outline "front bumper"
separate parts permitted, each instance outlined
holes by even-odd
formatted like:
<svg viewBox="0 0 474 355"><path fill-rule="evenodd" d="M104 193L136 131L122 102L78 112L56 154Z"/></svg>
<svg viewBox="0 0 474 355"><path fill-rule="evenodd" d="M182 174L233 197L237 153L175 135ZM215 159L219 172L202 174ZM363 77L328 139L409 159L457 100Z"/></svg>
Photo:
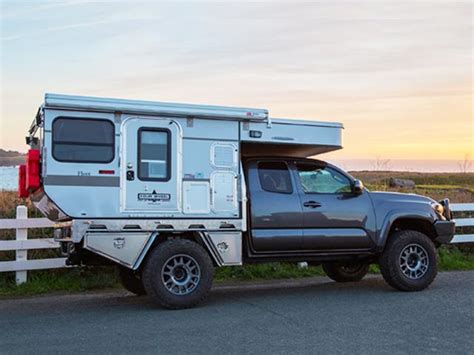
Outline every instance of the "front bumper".
<svg viewBox="0 0 474 355"><path fill-rule="evenodd" d="M450 243L454 236L455 230L455 222L451 220L439 220L434 223L434 227L436 231L437 238L435 239L437 243L444 244Z"/></svg>

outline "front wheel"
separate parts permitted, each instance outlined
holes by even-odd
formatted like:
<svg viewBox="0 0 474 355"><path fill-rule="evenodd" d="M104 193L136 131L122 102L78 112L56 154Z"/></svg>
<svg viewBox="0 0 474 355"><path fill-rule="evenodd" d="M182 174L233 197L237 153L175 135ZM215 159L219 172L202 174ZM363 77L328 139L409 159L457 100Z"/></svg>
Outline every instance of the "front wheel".
<svg viewBox="0 0 474 355"><path fill-rule="evenodd" d="M430 285L437 274L437 255L435 247L432 241L424 234L420 232L409 230L397 231L391 236L379 261L382 275L387 283L396 289L403 291L419 291L424 289Z"/></svg>
<svg viewBox="0 0 474 355"><path fill-rule="evenodd" d="M160 244L150 252L142 273L142 279L148 295L158 304L166 308L175 309L188 308L193 307L204 301L208 294L212 285L214 273L214 267L208 253L198 244L192 241L184 239L170 239Z"/></svg>
<svg viewBox="0 0 474 355"><path fill-rule="evenodd" d="M323 269L329 278L337 282L351 282L360 281L367 273L369 269L369 264L364 262L337 263L333 262L331 263L323 263L322 265Z"/></svg>

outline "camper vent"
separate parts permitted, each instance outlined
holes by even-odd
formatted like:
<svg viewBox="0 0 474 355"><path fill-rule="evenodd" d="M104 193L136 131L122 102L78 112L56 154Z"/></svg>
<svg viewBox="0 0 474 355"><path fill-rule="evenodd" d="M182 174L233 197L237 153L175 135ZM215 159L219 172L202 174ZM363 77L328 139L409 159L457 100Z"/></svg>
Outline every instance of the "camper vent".
<svg viewBox="0 0 474 355"><path fill-rule="evenodd" d="M94 224L90 225L89 229L92 230L105 230L108 228L104 225L100 224Z"/></svg>
<svg viewBox="0 0 474 355"><path fill-rule="evenodd" d="M221 229L236 229L235 225L230 223L224 222L222 222L219 227Z"/></svg>
<svg viewBox="0 0 474 355"><path fill-rule="evenodd" d="M132 224L128 225L128 224L124 226L123 229L124 230L131 230L140 229L142 228L138 225L136 224Z"/></svg>
<svg viewBox="0 0 474 355"><path fill-rule="evenodd" d="M204 225L200 224L192 224L187 228L192 229L206 229Z"/></svg>
<svg viewBox="0 0 474 355"><path fill-rule="evenodd" d="M156 227L156 229L161 229L159 230L166 229L174 229L174 227L172 225L168 224L160 224L158 223Z"/></svg>

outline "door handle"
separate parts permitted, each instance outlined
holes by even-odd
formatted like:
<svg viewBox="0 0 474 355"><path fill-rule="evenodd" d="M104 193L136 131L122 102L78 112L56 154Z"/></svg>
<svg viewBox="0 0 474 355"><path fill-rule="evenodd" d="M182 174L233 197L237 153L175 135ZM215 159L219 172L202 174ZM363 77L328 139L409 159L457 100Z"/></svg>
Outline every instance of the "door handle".
<svg viewBox="0 0 474 355"><path fill-rule="evenodd" d="M313 201L308 201L303 203L304 207L313 208L321 207L321 204L319 202Z"/></svg>
<svg viewBox="0 0 474 355"><path fill-rule="evenodd" d="M132 170L128 170L126 173L126 179L129 181L133 181L134 179L134 171Z"/></svg>

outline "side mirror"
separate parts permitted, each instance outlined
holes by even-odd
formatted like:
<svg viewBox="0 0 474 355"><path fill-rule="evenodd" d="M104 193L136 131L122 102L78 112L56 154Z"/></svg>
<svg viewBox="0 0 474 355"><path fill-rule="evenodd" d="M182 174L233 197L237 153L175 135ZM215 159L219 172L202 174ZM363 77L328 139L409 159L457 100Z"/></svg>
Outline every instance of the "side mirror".
<svg viewBox="0 0 474 355"><path fill-rule="evenodd" d="M364 185L363 185L362 181L357 179L353 182L352 189L353 193L358 195L362 193L364 189Z"/></svg>

